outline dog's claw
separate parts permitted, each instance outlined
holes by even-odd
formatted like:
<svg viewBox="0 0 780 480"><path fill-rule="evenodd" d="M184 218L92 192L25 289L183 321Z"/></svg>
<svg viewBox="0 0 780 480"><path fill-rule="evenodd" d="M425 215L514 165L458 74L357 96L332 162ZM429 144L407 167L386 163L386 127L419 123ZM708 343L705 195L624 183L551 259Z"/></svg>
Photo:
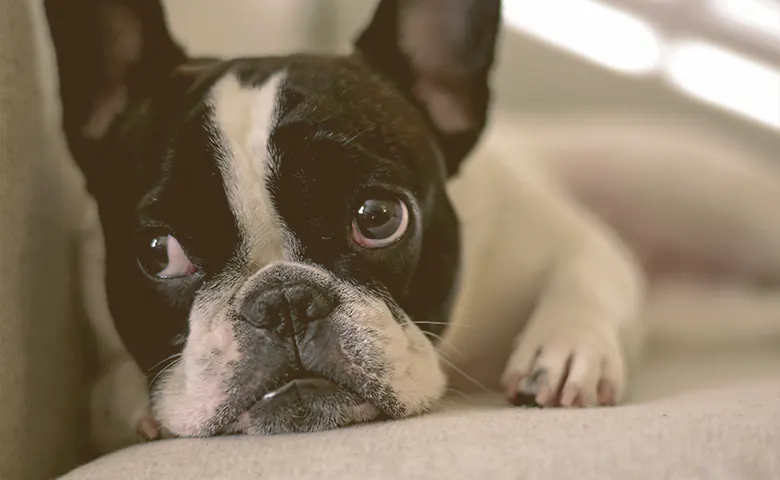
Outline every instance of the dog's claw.
<svg viewBox="0 0 780 480"><path fill-rule="evenodd" d="M612 383L606 380L602 379L599 383L597 388L598 394L598 401L600 405L609 406L615 405L616 401L616 394L615 389Z"/></svg>
<svg viewBox="0 0 780 480"><path fill-rule="evenodd" d="M519 383L517 387L520 394L535 396L548 392L543 392L547 385L549 376L546 370L542 368L533 372L532 374L524 377Z"/></svg>
<svg viewBox="0 0 780 480"><path fill-rule="evenodd" d="M505 393L506 397L512 405L523 407L539 407L540 405L536 403L537 390L529 387L531 382L528 380L529 376L519 374L515 374L507 383Z"/></svg>
<svg viewBox="0 0 780 480"><path fill-rule="evenodd" d="M149 416L145 416L138 422L137 431L139 438L143 441L150 441L157 440L161 435L161 427L158 421L150 415Z"/></svg>
<svg viewBox="0 0 780 480"><path fill-rule="evenodd" d="M625 366L620 351L609 342L587 332L575 335L563 329L559 332L542 331L541 333L532 331L523 338L514 351L502 378L507 399L516 406L563 407L603 406L614 405L620 401L625 383Z"/></svg>

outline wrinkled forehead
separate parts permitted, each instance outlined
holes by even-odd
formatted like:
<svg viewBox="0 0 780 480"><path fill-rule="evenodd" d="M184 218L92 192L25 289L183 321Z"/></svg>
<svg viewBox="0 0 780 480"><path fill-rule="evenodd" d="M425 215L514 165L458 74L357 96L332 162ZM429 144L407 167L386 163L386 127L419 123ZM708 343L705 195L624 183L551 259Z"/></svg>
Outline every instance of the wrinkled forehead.
<svg viewBox="0 0 780 480"><path fill-rule="evenodd" d="M255 241L253 264L287 259L305 246L300 243L301 232L292 233L281 225L319 222L320 232L309 233L327 235L327 225L344 225L352 198L362 189L377 185L412 196L423 203L432 184L444 184L444 168L421 115L392 87L355 62L340 59L271 60L234 61L203 89L202 97L167 148L164 173L140 203L141 216L168 225L197 251L206 238L210 243L201 248L223 265L241 240L251 236Z"/></svg>
<svg viewBox="0 0 780 480"><path fill-rule="evenodd" d="M347 57L292 56L285 59L275 59L238 61L214 83L207 95L207 103L213 110L213 119L217 122L226 120L225 115L253 115L262 103L265 109L267 126L271 133L281 130L288 132L294 131L303 136L307 133L341 142L344 147L358 147L378 157L397 164L401 168L428 174L438 173L439 163L433 154L432 136L420 113L386 80L373 73L359 62ZM250 123L261 119L251 116ZM284 154L287 149L280 149L277 153ZM287 132L285 139L293 135Z"/></svg>

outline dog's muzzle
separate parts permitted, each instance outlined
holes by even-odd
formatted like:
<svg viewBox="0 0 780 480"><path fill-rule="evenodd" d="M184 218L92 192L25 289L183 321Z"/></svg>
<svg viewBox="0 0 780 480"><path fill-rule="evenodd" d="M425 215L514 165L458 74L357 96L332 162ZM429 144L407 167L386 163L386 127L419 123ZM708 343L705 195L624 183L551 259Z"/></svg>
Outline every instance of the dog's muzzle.
<svg viewBox="0 0 780 480"><path fill-rule="evenodd" d="M339 303L336 296L325 288L305 280L300 280L280 284L267 288L259 288L246 297L238 315L241 320L256 328L270 331L283 338L289 339L297 353L297 360L301 361L295 337L304 334L312 322L325 321ZM338 387L333 381L305 371L302 365L294 365L295 377L281 386L266 393L259 400L272 409L274 404L280 404L297 398L303 400L307 398L334 392Z"/></svg>

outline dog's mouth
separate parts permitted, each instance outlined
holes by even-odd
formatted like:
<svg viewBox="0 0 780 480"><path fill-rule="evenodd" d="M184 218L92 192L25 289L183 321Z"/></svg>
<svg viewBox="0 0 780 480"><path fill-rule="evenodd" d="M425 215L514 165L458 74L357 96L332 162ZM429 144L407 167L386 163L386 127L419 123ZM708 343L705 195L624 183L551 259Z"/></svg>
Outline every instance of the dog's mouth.
<svg viewBox="0 0 780 480"><path fill-rule="evenodd" d="M236 413L229 417L233 420L223 424L222 428L217 427L216 435L233 435L237 434L262 435L286 433L311 432L343 427L359 423L378 420L385 418L385 414L371 402L365 399L351 388L329 378L312 373L301 373L254 397L243 408L232 410Z"/></svg>

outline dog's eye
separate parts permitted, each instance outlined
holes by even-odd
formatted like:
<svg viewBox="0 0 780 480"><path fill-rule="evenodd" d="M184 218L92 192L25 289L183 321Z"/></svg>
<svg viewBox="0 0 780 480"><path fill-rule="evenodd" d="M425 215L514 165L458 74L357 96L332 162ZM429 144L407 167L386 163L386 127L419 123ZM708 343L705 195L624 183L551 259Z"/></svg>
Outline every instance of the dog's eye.
<svg viewBox="0 0 780 480"><path fill-rule="evenodd" d="M356 210L352 226L353 238L361 246L367 248L382 248L397 242L406 232L409 222L408 208L403 201L396 200L367 199Z"/></svg>
<svg viewBox="0 0 780 480"><path fill-rule="evenodd" d="M185 276L195 273L196 269L191 262L176 239L170 235L165 236L158 236L151 240L139 257L139 262L141 266L149 275L160 278L169 278Z"/></svg>

